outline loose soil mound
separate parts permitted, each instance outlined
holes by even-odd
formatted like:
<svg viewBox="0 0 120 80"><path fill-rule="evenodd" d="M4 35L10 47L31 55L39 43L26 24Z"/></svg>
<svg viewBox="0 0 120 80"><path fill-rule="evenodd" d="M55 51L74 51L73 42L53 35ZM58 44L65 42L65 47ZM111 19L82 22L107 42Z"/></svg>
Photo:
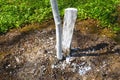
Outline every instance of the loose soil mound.
<svg viewBox="0 0 120 80"><path fill-rule="evenodd" d="M120 80L120 67L119 69L120 63L120 45L116 42L110 38L106 36L101 36L100 33L95 33L90 27L93 27L93 25L91 26L92 25L89 26L90 22L94 22L92 21L88 21L89 23L85 29L83 23L84 22L77 22L73 37L71 53L69 57L68 55L64 60L60 61L57 61L56 57L55 44L55 29L48 26L52 26L53 26L53 22L46 22L45 27L47 26L49 27L46 29L34 29L33 31L31 28L29 32L28 29L26 33L25 29L22 33L22 30L18 30L10 32L4 35L1 35L0 38L0 80ZM97 26L96 22L93 23L95 28L96 25ZM81 24L82 26L84 28L81 28ZM100 30L97 31L100 32Z"/></svg>

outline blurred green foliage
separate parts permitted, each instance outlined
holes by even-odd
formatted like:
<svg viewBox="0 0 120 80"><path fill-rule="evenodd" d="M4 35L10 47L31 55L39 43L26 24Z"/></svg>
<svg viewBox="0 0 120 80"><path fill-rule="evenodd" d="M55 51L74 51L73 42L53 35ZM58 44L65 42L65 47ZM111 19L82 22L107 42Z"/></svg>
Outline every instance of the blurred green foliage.
<svg viewBox="0 0 120 80"><path fill-rule="evenodd" d="M52 18L52 12L50 4L50 0L0 0L0 33L3 33L8 31L9 29L14 28L20 27L26 24L37 22L41 23L43 21ZM96 19L100 21L102 26L105 27L111 27L116 31L120 31L116 19L117 21L118 14L116 10L117 8L117 6L120 2L119 0L56 0L58 1L58 5L60 12L60 14L63 18L64 13L64 9L70 7L74 7L78 9L78 18L81 19L85 19L89 18Z"/></svg>

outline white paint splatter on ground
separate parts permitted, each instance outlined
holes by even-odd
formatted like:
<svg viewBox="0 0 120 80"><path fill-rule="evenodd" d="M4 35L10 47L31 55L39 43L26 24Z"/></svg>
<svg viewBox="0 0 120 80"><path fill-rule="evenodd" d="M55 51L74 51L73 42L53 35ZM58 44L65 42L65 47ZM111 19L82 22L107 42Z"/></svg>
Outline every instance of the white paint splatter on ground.
<svg viewBox="0 0 120 80"><path fill-rule="evenodd" d="M87 66L83 67L79 67L79 74L82 75L86 74L86 73L92 69L90 66Z"/></svg>
<svg viewBox="0 0 120 80"><path fill-rule="evenodd" d="M57 64L53 64L51 67L52 69L56 68L60 68L62 70L66 69L66 68L71 66L71 71L74 72L78 72L79 75L84 75L92 69L91 66L90 66L86 63L85 62L77 63L71 61L75 60L75 58L73 57L68 56L67 58L66 56L66 60Z"/></svg>

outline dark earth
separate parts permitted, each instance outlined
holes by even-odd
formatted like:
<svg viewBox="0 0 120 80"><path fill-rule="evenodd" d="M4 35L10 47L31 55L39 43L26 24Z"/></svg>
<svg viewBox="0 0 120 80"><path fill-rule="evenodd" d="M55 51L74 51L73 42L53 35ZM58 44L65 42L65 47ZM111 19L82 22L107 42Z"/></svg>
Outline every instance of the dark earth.
<svg viewBox="0 0 120 80"><path fill-rule="evenodd" d="M119 34L117 35L112 32L112 30L105 28L101 28L99 24L98 26L98 21L91 19L89 19L85 20L77 20L75 27L71 48L71 51L70 56L68 56L61 61L56 60L56 53L55 46L56 42L55 37L55 28L53 20L46 21L45 23L41 24L36 23L27 25L21 28L17 29L13 29L8 32L8 33L0 35L0 80L120 80L120 47L119 42L120 40L116 38L118 37L119 39L120 35Z"/></svg>

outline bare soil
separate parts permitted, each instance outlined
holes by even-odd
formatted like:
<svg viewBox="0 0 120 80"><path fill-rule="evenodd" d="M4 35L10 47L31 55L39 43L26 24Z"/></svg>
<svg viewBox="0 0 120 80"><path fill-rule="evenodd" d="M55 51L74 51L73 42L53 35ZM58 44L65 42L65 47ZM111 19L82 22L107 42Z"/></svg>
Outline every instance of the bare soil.
<svg viewBox="0 0 120 80"><path fill-rule="evenodd" d="M71 47L72 47L71 51L70 56L65 57L63 61L58 61L56 58L56 53L55 46L56 42L55 37L55 28L53 20L46 22L42 24L41 25L36 23L27 25L24 28L12 30L5 34L1 35L0 36L0 80L120 80L120 45L112 38L116 36L111 30L106 28L102 29L101 28L98 24L98 21L90 19L87 20L83 20L83 21L78 20L75 27L72 44Z"/></svg>

